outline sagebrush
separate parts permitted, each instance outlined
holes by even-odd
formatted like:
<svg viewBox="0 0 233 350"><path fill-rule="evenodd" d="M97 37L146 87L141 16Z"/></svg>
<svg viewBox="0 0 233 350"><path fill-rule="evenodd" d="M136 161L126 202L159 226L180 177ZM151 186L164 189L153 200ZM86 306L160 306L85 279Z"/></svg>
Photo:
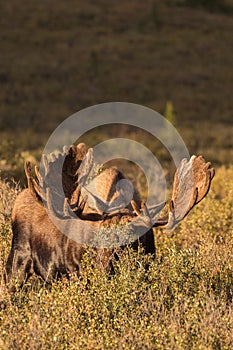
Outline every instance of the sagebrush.
<svg viewBox="0 0 233 350"><path fill-rule="evenodd" d="M91 262L94 257L90 255L85 256L82 278L73 277L69 282L66 278L47 287L37 278L30 280L22 289L11 295L2 286L1 299L0 331L1 335L0 349L163 349L231 349L233 345L233 307L232 302L233 284L233 168L219 168L208 196L175 231L167 234L157 230L155 234L157 251L157 257L155 261L149 257L129 249L123 253L120 261L115 263L115 275L111 277L94 268ZM7 203L7 207L1 205L1 277L11 242L10 209L18 189L16 185L1 182L1 203Z"/></svg>

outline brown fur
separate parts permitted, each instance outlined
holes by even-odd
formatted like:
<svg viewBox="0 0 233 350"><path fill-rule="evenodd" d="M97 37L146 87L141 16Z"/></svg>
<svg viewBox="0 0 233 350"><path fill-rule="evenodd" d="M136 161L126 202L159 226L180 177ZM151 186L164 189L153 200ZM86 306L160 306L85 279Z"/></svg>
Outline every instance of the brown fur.
<svg viewBox="0 0 233 350"><path fill-rule="evenodd" d="M82 256L86 249L85 247L77 243L60 232L50 219L43 205L31 193L29 189L24 189L18 196L15 202L12 214L12 224L13 234L12 245L6 267L6 282L10 284L12 279L17 279L20 284L24 282L34 273L42 277L46 282L50 282L54 279L65 275L69 276L72 272L80 273L81 267ZM129 222L133 218L133 214L123 215L119 214L107 217L103 221L103 217L97 217L95 221L93 216L86 217L86 221L95 227ZM111 249L103 249L101 248L97 250L98 263L100 267L107 271L113 271L112 260L114 251ZM154 238L152 229L139 240L144 247L146 253L155 253ZM135 242L133 246L137 248L139 242Z"/></svg>

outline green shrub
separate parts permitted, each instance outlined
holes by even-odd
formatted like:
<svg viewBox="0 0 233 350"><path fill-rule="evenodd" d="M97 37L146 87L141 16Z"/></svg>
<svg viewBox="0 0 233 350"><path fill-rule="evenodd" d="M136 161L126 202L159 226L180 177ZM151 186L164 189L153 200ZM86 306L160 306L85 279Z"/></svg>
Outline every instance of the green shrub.
<svg viewBox="0 0 233 350"><path fill-rule="evenodd" d="M64 279L48 287L37 277L32 278L22 289L11 295L3 288L1 293L2 307L0 318L1 349L140 349L231 349L233 341L233 311L232 302L233 280L233 167L218 169L213 185L206 199L195 208L174 232L168 233L159 230L155 231L155 237L157 249L157 260L127 248L121 255L121 259L115 263L115 276L109 276L98 270L93 263L93 253L84 256L82 279L72 276L71 280ZM1 182L1 203L9 203L8 207L2 206L0 242L2 267L2 274L11 239L10 216L11 207L18 190L5 182Z"/></svg>

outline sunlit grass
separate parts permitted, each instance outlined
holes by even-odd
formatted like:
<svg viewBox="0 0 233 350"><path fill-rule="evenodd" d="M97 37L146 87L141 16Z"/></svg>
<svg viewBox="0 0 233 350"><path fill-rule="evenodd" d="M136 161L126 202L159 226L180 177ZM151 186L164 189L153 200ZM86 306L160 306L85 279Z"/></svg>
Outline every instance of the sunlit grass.
<svg viewBox="0 0 233 350"><path fill-rule="evenodd" d="M206 199L194 209L178 228L169 234L159 230L155 232L157 251L157 260L147 257L140 252L133 252L130 248L122 254L120 261L115 263L115 276L108 276L93 266L91 254L84 257L82 279L75 276L69 281L65 279L47 287L38 277L32 278L22 289L11 295L2 286L1 295L0 334L1 334L0 349L185 349L230 349L233 343L233 307L232 303L233 283L233 185L233 168L219 168L212 187ZM1 202L8 204L1 207L1 275L2 275L11 239L10 216L11 206L18 190L1 182ZM149 269L145 268L150 262Z"/></svg>

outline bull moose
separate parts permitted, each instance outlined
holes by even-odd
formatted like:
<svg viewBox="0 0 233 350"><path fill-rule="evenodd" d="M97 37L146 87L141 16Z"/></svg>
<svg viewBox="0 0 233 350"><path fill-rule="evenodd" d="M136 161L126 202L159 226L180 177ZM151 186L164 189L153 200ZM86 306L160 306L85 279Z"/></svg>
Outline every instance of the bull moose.
<svg viewBox="0 0 233 350"><path fill-rule="evenodd" d="M21 285L34 273L40 276L49 283L54 279L64 275L68 276L74 272L80 274L83 254L99 232L109 235L107 228L111 228L109 237L105 237L109 241L118 239L120 247L130 243L136 250L141 245L145 254L155 254L155 248L153 228L158 226L171 231L188 213L191 209L205 197L209 190L214 174L214 169L206 162L202 156L192 156L189 160L183 159L175 174L174 179L172 198L168 203L163 203L148 207L141 199L139 193L133 188L133 199L127 203L125 194L115 188L118 181L124 179L123 173L114 168L108 168L99 173L87 184L89 175L93 166L94 158L92 149L87 149L84 143L77 145L73 145L69 148L65 147L62 152L53 153L48 156L42 155L44 173L35 166L35 175L33 175L29 161L25 163L25 169L28 185L18 196L15 201L12 214L12 224L13 236L11 248L7 262L5 279L9 287L16 278ZM114 244L103 244L99 241L94 246L98 256L97 263L107 271L111 271L114 257ZM127 228L129 239L121 242L121 233ZM159 213L167 204L167 211L163 217L157 218ZM58 191L57 184L60 180L63 194ZM94 180L96 193L92 193L91 188ZM123 231L116 228L123 227Z"/></svg>

